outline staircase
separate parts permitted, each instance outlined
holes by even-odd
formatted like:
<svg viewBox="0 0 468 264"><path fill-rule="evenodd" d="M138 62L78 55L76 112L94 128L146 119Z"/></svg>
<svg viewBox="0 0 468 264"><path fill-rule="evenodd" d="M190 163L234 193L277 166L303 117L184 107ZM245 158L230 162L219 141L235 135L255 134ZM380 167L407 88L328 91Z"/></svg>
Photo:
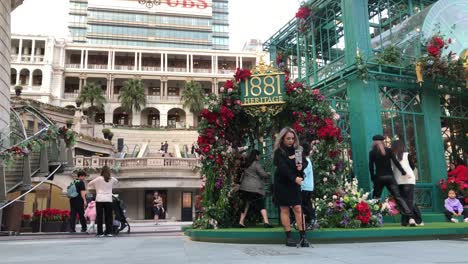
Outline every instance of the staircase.
<svg viewBox="0 0 468 264"><path fill-rule="evenodd" d="M17 230L13 227L21 222L21 216L22 210L18 210L18 206L23 207L24 196L38 187L47 180L51 178L62 166L63 162L59 161L57 153L60 145L64 150L64 143L55 138L51 138L51 132L56 126L41 112L30 105L16 104L11 107L10 112L10 126L0 134L0 153L8 150L15 146L20 148L28 153L19 157L14 157L12 162L9 164L0 163L0 220L5 217L5 227L9 230ZM32 187L31 177L38 176L45 176L41 182ZM58 165L53 172L49 172L49 165L53 164ZM9 201L6 195L10 193L14 194ZM66 162L66 157L61 160ZM44 143L41 146L38 142ZM33 148L32 142L35 143Z"/></svg>

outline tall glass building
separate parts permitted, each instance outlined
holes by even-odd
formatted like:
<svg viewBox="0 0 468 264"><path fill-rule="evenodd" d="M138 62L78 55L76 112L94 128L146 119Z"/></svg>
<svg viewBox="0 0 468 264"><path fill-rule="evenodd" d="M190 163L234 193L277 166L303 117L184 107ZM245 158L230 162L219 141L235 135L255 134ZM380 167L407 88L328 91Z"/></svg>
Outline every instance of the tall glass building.
<svg viewBox="0 0 468 264"><path fill-rule="evenodd" d="M228 0L70 0L70 14L69 28L74 43L149 47L228 50L229 44Z"/></svg>

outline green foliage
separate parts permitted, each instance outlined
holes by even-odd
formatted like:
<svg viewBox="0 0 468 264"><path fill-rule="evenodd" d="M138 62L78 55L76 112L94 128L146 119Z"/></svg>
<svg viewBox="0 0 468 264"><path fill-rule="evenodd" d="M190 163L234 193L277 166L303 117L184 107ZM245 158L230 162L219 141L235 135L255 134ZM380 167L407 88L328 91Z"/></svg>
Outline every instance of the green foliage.
<svg viewBox="0 0 468 264"><path fill-rule="evenodd" d="M367 81L369 78L369 71L367 65L366 60L359 52L356 57L357 76L357 77L365 83L367 83Z"/></svg>
<svg viewBox="0 0 468 264"><path fill-rule="evenodd" d="M136 112L141 111L142 107L146 106L147 100L146 102L146 97L144 88L141 80L135 79L130 79L125 82L121 90L118 98L121 104L121 106L125 111L132 112L135 110Z"/></svg>
<svg viewBox="0 0 468 264"><path fill-rule="evenodd" d="M190 81L185 84L185 86L181 96L181 100L183 104L183 107L190 110L190 111L196 115L198 115L204 107L206 102L204 92L200 84L200 83L194 81Z"/></svg>
<svg viewBox="0 0 468 264"><path fill-rule="evenodd" d="M378 64L385 65L391 65L400 66L402 62L402 51L395 46L394 45L390 45L390 46L385 47L383 51L376 56L376 60Z"/></svg>
<svg viewBox="0 0 468 264"><path fill-rule="evenodd" d="M106 102L106 99L100 86L99 86L94 83L87 83L83 88L78 98L82 103L89 103L91 107L91 108L96 107L101 110Z"/></svg>

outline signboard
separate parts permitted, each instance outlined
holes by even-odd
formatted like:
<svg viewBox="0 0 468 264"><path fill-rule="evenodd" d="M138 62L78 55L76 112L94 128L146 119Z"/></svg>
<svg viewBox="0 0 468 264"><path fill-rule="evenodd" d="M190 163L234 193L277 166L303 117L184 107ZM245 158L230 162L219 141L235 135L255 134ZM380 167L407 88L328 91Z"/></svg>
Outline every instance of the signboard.
<svg viewBox="0 0 468 264"><path fill-rule="evenodd" d="M285 89L285 77L284 73L271 73L273 74L253 75L249 79L245 80L240 83L242 105L245 106L266 105L275 104L284 104L283 97Z"/></svg>
<svg viewBox="0 0 468 264"><path fill-rule="evenodd" d="M155 4L152 8L147 8L146 5L139 3L139 0L88 0L88 7L94 8L115 9L121 11L134 11L154 13L185 14L183 15L212 16L212 0L161 0L155 1L159 4Z"/></svg>

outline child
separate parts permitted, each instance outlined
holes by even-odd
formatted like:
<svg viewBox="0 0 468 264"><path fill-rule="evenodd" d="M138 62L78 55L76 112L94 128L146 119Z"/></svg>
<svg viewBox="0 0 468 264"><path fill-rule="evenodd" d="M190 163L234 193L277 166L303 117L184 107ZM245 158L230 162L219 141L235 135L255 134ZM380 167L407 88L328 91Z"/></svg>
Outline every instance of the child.
<svg viewBox="0 0 468 264"><path fill-rule="evenodd" d="M309 142L302 145L303 149L303 156L306 160L308 164L304 172L304 179L301 186L302 207L303 213L305 216L305 225L307 230L313 230L315 225L316 216L315 215L315 210L312 205L311 201L314 188L314 179L313 172L312 163L309 157L311 149Z"/></svg>
<svg viewBox="0 0 468 264"><path fill-rule="evenodd" d="M89 219L90 223L90 227L88 229L90 233L92 228L93 232L97 231L96 230L95 224L96 218L96 205L95 201L91 201L88 205L88 207L86 208L84 216Z"/></svg>
<svg viewBox="0 0 468 264"><path fill-rule="evenodd" d="M458 223L459 222L457 218L455 218L463 214L464 218L464 222L468 223L468 210L466 211L463 210L463 207L459 200L456 198L456 194L454 190L449 190L448 194L448 198L445 201L445 209L446 209L444 213L448 220L454 223Z"/></svg>

